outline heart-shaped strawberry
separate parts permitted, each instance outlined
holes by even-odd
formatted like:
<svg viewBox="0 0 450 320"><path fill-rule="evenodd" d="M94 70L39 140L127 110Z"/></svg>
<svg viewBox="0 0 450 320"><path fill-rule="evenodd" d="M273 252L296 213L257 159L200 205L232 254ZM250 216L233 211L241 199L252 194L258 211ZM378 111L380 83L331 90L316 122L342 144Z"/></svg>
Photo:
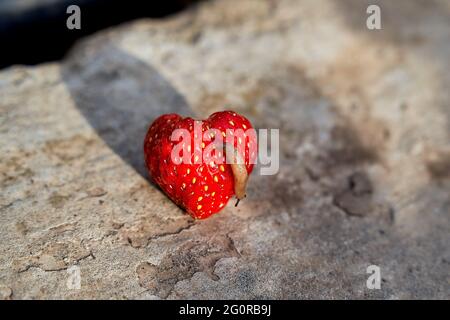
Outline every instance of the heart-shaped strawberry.
<svg viewBox="0 0 450 320"><path fill-rule="evenodd" d="M152 178L167 195L178 205L183 208L194 218L202 219L220 211L234 194L240 201L245 195L245 190L248 178L253 169L257 152L257 141L256 134L249 120L233 111L223 111L212 114L207 120L197 121L189 117L184 118L177 114L166 114L159 117L152 123L147 132L144 143L144 152L146 165Z"/></svg>

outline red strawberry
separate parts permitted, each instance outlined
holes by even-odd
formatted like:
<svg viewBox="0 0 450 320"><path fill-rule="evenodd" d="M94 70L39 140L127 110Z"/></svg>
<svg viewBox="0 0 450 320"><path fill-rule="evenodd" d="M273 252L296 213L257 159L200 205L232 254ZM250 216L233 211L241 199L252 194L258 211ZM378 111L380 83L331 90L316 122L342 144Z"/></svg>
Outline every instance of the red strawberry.
<svg viewBox="0 0 450 320"><path fill-rule="evenodd" d="M189 117L184 118L176 114L166 114L159 117L153 122L147 132L144 143L144 154L147 167L152 178L160 187L176 204L185 209L194 218L203 219L223 209L230 198L234 195L240 200L245 196L245 189L248 177L253 169L253 164L256 158L257 147L256 135L250 122L244 117L232 111L215 112L205 121L196 121ZM179 139L173 139L172 135L176 129L185 129L186 136L178 136ZM225 163L223 157L228 156L231 162ZM243 131L237 132L227 130L241 129ZM226 141L226 137L235 139Z"/></svg>

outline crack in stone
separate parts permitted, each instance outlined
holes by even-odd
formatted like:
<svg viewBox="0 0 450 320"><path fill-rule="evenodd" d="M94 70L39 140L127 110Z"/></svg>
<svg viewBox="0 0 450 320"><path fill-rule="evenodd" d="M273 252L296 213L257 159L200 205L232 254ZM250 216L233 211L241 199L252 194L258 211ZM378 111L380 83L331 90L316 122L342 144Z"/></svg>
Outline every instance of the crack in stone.
<svg viewBox="0 0 450 320"><path fill-rule="evenodd" d="M173 235L176 235L196 225L194 220L188 216L173 220L166 220L159 217L152 216L150 217L146 217L142 219L137 223L128 228L124 227L119 230L119 232L124 240L134 248L146 247L153 240Z"/></svg>
<svg viewBox="0 0 450 320"><path fill-rule="evenodd" d="M149 243L152 240L162 238L167 236L179 234L183 231L188 230L194 226L195 226L195 222L193 221L191 222L189 222L187 226L183 227L181 227L177 230L173 232L169 232L161 233L157 235L153 236L149 238L148 239Z"/></svg>
<svg viewBox="0 0 450 320"><path fill-rule="evenodd" d="M173 252L166 255L157 266L147 262L143 262L138 265L136 269L136 273L138 277L139 285L148 291L163 298L167 298L172 292L178 282L191 279L196 272L203 272L209 276L212 280L217 281L220 279L215 273L215 268L218 261L223 258L241 256L234 244L234 242L228 234L224 235L218 235L210 239L203 238L189 241L185 243Z"/></svg>
<svg viewBox="0 0 450 320"><path fill-rule="evenodd" d="M30 257L24 257L13 261L13 267L18 274L29 270L30 268L35 267L45 271L59 271L67 269L72 265L78 264L81 261L89 257L95 258L91 250L86 249L80 245L72 243L50 243L39 253Z"/></svg>

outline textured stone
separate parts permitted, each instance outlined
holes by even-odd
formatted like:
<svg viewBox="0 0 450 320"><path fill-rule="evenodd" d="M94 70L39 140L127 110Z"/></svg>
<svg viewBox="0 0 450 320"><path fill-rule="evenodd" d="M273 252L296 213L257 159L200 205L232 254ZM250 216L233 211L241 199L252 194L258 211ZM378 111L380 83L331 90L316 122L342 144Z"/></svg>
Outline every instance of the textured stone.
<svg viewBox="0 0 450 320"><path fill-rule="evenodd" d="M335 298L449 298L450 228L449 170L450 104L450 8L447 1L381 1L383 30L371 32L365 28L367 1L222 0L203 3L194 9L163 21L141 20L99 33L80 42L63 62L30 67L15 66L0 72L0 215L0 280L2 298L115 298L119 299L200 298ZM205 221L193 221L159 191L148 179L143 163L142 142L148 124L161 113L174 112L200 117L231 106L248 117L259 128L280 128L280 172L274 176L252 175L247 198L236 208L231 204L219 214ZM366 289L366 268L373 263L381 267L381 290ZM67 288L68 268L77 265L81 273L81 290Z"/></svg>

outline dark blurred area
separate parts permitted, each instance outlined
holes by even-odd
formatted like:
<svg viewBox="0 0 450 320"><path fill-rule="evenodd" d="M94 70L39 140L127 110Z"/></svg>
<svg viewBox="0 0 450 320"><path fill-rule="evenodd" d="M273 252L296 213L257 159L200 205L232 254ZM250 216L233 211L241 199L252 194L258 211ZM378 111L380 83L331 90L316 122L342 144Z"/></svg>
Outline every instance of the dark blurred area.
<svg viewBox="0 0 450 320"><path fill-rule="evenodd" d="M158 1L146 0L45 0L0 0L0 40L1 48L0 69L16 64L25 64L30 65L54 60L61 59L76 40L81 37L91 34L99 30L131 20L146 17L159 18L180 12L198 0L162 0ZM70 5L78 5L81 10L81 30L69 30L66 26L67 18L71 15L65 12Z"/></svg>

